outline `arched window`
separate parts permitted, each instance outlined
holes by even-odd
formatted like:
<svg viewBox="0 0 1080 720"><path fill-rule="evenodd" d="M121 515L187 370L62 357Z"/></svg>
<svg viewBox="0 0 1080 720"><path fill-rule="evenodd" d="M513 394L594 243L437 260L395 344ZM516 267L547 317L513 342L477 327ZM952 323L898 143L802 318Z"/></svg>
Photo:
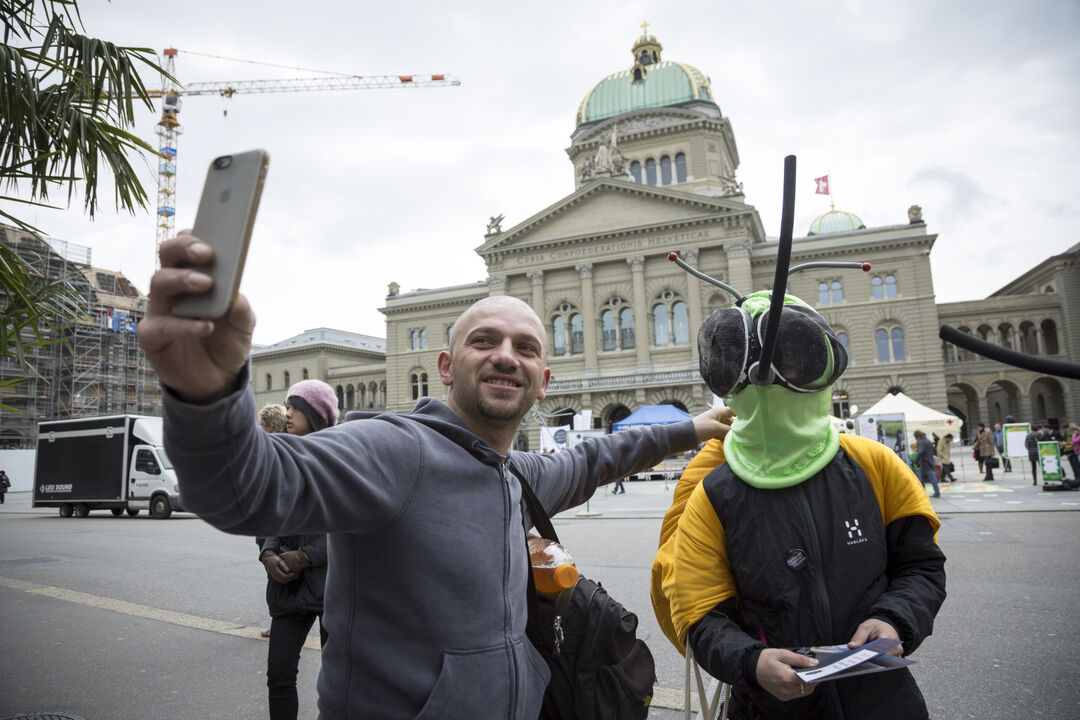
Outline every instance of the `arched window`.
<svg viewBox="0 0 1080 720"><path fill-rule="evenodd" d="M676 182L681 183L686 182L687 178L687 173L686 158L685 154L680 152L675 157L676 178Z"/></svg>
<svg viewBox="0 0 1080 720"><path fill-rule="evenodd" d="M853 360L849 342L849 335L845 332L841 331L836 333L837 341L843 346L848 357L848 364L851 364Z"/></svg>
<svg viewBox="0 0 1080 720"><path fill-rule="evenodd" d="M602 349L605 351L615 350L617 346L617 331L614 311L610 309L605 309L601 315L602 343Z"/></svg>
<svg viewBox="0 0 1080 720"><path fill-rule="evenodd" d="M355 398L355 390L353 385L349 384L345 389L345 408L350 409L354 408Z"/></svg>
<svg viewBox="0 0 1080 720"><path fill-rule="evenodd" d="M553 354L556 356L561 356L566 354L567 348L566 321L565 317L560 315L555 317L553 321Z"/></svg>
<svg viewBox="0 0 1080 720"><path fill-rule="evenodd" d="M664 185L670 185L672 180L672 175L671 158L666 155L662 156L660 161L661 179L661 183Z"/></svg>
<svg viewBox="0 0 1080 720"><path fill-rule="evenodd" d="M620 347L623 349L633 349L635 346L634 310L629 307L624 307L620 313Z"/></svg>
<svg viewBox="0 0 1080 720"><path fill-rule="evenodd" d="M829 305L830 303L829 283L822 282L818 284L819 305L822 306Z"/></svg>
<svg viewBox="0 0 1080 720"><path fill-rule="evenodd" d="M885 288L885 298L897 298L897 284L895 276L891 275L886 275L884 280Z"/></svg>
<svg viewBox="0 0 1080 720"><path fill-rule="evenodd" d="M418 332L414 330L410 332L410 350L418 350Z"/></svg>
<svg viewBox="0 0 1080 720"><path fill-rule="evenodd" d="M666 305L662 304L658 304L653 307L654 330L654 345L658 347L668 346L669 333L668 310Z"/></svg>
<svg viewBox="0 0 1080 720"><path fill-rule="evenodd" d="M284 371L283 375L284 385L286 392L291 386L290 375L289 371Z"/></svg>
<svg viewBox="0 0 1080 720"><path fill-rule="evenodd" d="M427 373L422 372L411 374L410 381L411 379L412 400L417 400L421 397L426 397L428 394L428 377Z"/></svg>
<svg viewBox="0 0 1080 720"><path fill-rule="evenodd" d="M272 377L271 373L266 373L265 380L265 390L269 392L272 388Z"/></svg>
<svg viewBox="0 0 1080 720"><path fill-rule="evenodd" d="M309 375L308 370L305 366L303 369L302 367L302 379L305 380L309 379Z"/></svg>
<svg viewBox="0 0 1080 720"><path fill-rule="evenodd" d="M652 158L647 158L645 163L646 177L646 184L653 186L655 186L657 182L657 174L656 161Z"/></svg>
<svg viewBox="0 0 1080 720"><path fill-rule="evenodd" d="M446 340L446 345L448 348L451 344L452 338L452 334L453 326L451 325L446 327L446 334L445 332Z"/></svg>
<svg viewBox="0 0 1080 720"><path fill-rule="evenodd" d="M998 329L999 337L1001 346L1008 349L1014 349L1013 343L1014 341L1014 332L1012 326L1007 323L1002 323Z"/></svg>
<svg viewBox="0 0 1080 720"><path fill-rule="evenodd" d="M894 361L902 361L906 359L906 355L905 348L903 331L900 327L896 327L891 330L892 353Z"/></svg>
<svg viewBox="0 0 1080 720"><path fill-rule="evenodd" d="M833 280L830 286L831 290L831 298L832 304L839 304L843 302L843 296L842 285L839 280Z"/></svg>
<svg viewBox="0 0 1080 720"><path fill-rule="evenodd" d="M685 345L689 344L689 324L687 304L685 302L679 301L672 306L674 342L675 345Z"/></svg>
<svg viewBox="0 0 1080 720"><path fill-rule="evenodd" d="M636 160L631 162L630 167L630 172L634 182L640 184L642 183L642 164Z"/></svg>
<svg viewBox="0 0 1080 720"><path fill-rule="evenodd" d="M902 361L906 360L906 353L903 329L897 326L885 328L880 328L875 331L875 338L877 350L878 362Z"/></svg>
<svg viewBox="0 0 1080 720"><path fill-rule="evenodd" d="M879 329L875 332L875 336L877 351L877 358L879 362L889 362L890 358L888 339L888 332L883 329Z"/></svg>
<svg viewBox="0 0 1080 720"><path fill-rule="evenodd" d="M1040 326L1042 331L1044 347L1046 354L1051 355L1055 355L1059 353L1058 337L1054 321L1050 319L1045 319Z"/></svg>
<svg viewBox="0 0 1080 720"><path fill-rule="evenodd" d="M552 338L553 342L552 355L557 356L564 356L568 354L579 354L584 352L584 319L571 303L564 302L557 309L552 319Z"/></svg>
<svg viewBox="0 0 1080 720"><path fill-rule="evenodd" d="M579 354L584 352L583 321L581 314L576 313L570 316L570 328L571 354Z"/></svg>
<svg viewBox="0 0 1080 720"><path fill-rule="evenodd" d="M871 281L872 285L872 295L873 299L878 300L884 299L883 279L879 276L874 276Z"/></svg>
<svg viewBox="0 0 1080 720"><path fill-rule="evenodd" d="M426 330L421 330L419 334L419 348L424 350L427 346L426 341Z"/></svg>

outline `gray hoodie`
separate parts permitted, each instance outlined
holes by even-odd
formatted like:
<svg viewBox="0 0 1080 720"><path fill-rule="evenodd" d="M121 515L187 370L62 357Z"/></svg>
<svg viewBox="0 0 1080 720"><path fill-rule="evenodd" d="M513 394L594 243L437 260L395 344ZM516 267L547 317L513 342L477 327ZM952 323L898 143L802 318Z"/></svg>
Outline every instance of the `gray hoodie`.
<svg viewBox="0 0 1080 720"><path fill-rule="evenodd" d="M697 446L692 421L611 435L554 455L513 452L504 458L478 439L443 402L422 398L411 415L387 415L346 423L303 437L265 433L256 428L253 394L245 388L210 406L187 405L165 390L165 445L177 470L185 506L222 531L246 535L329 534L329 565L323 621L328 633L318 685L320 718L536 718L550 672L526 637L528 560L521 513L519 481L505 467L508 460L527 479L550 514L581 504L602 484L658 463L664 456Z"/></svg>

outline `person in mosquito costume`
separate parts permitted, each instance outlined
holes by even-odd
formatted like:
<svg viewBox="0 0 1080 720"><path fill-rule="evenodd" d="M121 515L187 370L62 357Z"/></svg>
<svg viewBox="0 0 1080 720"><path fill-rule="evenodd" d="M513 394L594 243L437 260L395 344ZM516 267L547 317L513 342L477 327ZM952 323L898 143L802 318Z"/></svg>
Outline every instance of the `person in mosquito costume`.
<svg viewBox="0 0 1080 720"><path fill-rule="evenodd" d="M685 471L663 525L652 577L652 600L661 628L681 653L689 645L697 662L710 674L732 686L727 716L743 720L783 718L925 718L929 715L922 694L907 668L815 683L804 683L794 671L816 667L818 661L793 649L844 644L853 649L878 638L901 640L891 654L909 656L932 631L933 621L945 598L945 557L935 541L940 523L913 471L889 449L869 438L838 433L830 421L831 387L846 369L847 355L826 320L800 299L785 293L790 251L791 180L787 184L774 294L760 291L744 296L671 257L685 269L733 293L735 305L715 311L701 326L698 341L702 379L737 415L724 441L710 441ZM829 265L857 268L859 262Z"/></svg>

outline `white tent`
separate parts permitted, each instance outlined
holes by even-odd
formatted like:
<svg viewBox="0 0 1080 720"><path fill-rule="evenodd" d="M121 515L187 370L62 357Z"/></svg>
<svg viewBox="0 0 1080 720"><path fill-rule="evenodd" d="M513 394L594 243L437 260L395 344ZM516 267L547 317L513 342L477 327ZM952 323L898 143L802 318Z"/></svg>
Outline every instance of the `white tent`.
<svg viewBox="0 0 1080 720"><path fill-rule="evenodd" d="M961 419L955 416L943 413L921 404L902 393L887 394L873 406L860 413L860 416L903 414L908 432L912 433L916 430L922 430L928 435L935 433L942 438L946 433L954 435L954 441L960 441L960 429L963 423Z"/></svg>

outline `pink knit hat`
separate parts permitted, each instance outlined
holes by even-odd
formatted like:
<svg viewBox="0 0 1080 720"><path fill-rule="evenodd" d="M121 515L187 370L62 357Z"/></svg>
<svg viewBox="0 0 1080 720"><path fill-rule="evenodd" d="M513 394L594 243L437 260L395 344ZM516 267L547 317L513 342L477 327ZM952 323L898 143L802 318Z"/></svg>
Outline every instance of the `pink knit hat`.
<svg viewBox="0 0 1080 720"><path fill-rule="evenodd" d="M325 382L315 379L301 380L288 389L285 399L295 408L303 412L313 431L318 431L336 424L338 419L338 399L332 388Z"/></svg>

